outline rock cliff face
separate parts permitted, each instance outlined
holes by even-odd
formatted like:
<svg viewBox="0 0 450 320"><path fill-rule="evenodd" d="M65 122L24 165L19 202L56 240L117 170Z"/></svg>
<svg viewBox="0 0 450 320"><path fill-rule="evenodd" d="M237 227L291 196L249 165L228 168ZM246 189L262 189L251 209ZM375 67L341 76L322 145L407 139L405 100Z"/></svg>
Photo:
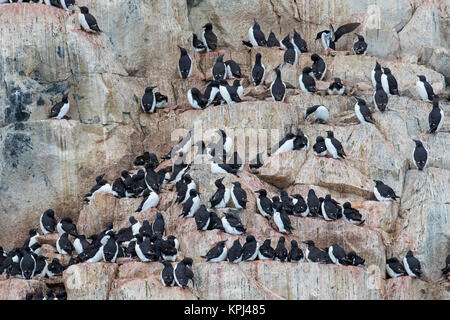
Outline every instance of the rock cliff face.
<svg viewBox="0 0 450 320"><path fill-rule="evenodd" d="M1 4L0 10L0 244L7 250L22 245L30 228L39 227L39 217L47 208L53 208L58 218L71 217L76 221L79 232L88 236L101 231L106 222L113 222L115 230L128 226L128 218L136 209L142 199L118 199L109 194L98 193L88 205L82 201L98 174L105 173L105 178L112 182L123 169L131 170L134 158L147 150L162 157L178 141L177 130L200 127L204 130L224 129L235 136L239 155L245 155L245 129L278 130L266 143L269 147L287 132L301 128L311 141L308 151L292 151L269 158L258 175L251 174L247 168L237 177L228 174L224 182L230 188L233 181L240 181L250 200L240 215L248 234L253 234L260 243L270 237L275 244L280 235L267 220L257 213L255 191L264 187L272 197L282 188L290 194L299 193L305 197L311 187L320 197L330 193L340 203L348 201L363 214L366 221L361 227L340 220L328 222L317 218L290 217L295 231L285 239L301 241L311 239L321 248L338 242L347 251L354 250L366 260L364 268L306 263L299 264L270 261L207 263L201 258L216 242L227 239L229 245L238 237L245 243L245 235L233 236L217 231L197 232L194 220L178 218L182 206L173 204L176 194L173 184L163 187L158 207L135 215L138 220L153 220L156 212L164 212L167 234L174 234L180 241L180 255L194 258L195 285L192 289L164 288L158 275L163 265L122 258L118 263L77 264L67 269L62 278L25 280L12 278L0 280L0 299L24 299L26 292L44 291L46 286L65 285L69 299L449 299L449 282L440 275L450 248L450 136L448 92L448 10L443 1L332 1L252 0L98 1L76 0L78 6L87 5L104 33L97 35L80 31L77 13L37 4ZM211 69L219 53L241 65L245 95L242 103L193 110L188 104L185 93L194 86L203 91L211 77ZM282 65L282 77L288 88L285 103L273 102L267 89L275 77L273 69L283 61L284 51L274 48L255 48L249 51L242 44L255 17L268 37L271 28L280 40L295 28L308 43L309 52L301 55L297 66ZM399 84L400 97L389 97L389 111L373 113L377 125L361 125L355 115L351 94L364 98L374 111L370 73L376 61L391 69ZM364 35L369 47L367 56L355 56L348 53L355 39L351 33L338 41L337 52L327 56L315 38L317 31L355 21L363 23L356 31ZM418 74L423 74L441 98L440 105L447 119L438 135L428 135L428 115L433 105L419 99L415 86ZM423 274L420 280L407 277L386 279L385 259L395 256L403 258L410 248L421 262ZM328 70L324 79L316 84L322 93L311 95L299 91L298 78L303 67L312 64L310 57L315 51L326 60ZM348 158L344 161L314 156L311 147L316 136L325 134L331 129L342 143ZM205 206L215 189L214 181L222 175L211 174L209 165L193 165L191 172ZM201 35L201 26L212 21L218 40L218 51L204 54L193 53L192 32ZM157 85L157 90L168 96L169 106L151 114L143 114L140 103L145 87ZM194 61L193 76L185 81L179 78L176 66L179 56L177 45L185 47ZM261 53L267 72L265 87L253 87L249 76L256 52ZM429 151L428 168L419 172L412 163L413 138L419 138ZM373 179L381 179L401 197L398 202L377 202L373 193ZM304 119L306 108L316 104L328 106L331 121L323 126ZM70 103L69 120L49 120L48 116L51 108L67 91ZM323 94L334 77L340 77L347 87L348 96L331 96ZM47 236L40 240L49 257L56 256L53 240ZM59 256L66 265L69 257Z"/></svg>

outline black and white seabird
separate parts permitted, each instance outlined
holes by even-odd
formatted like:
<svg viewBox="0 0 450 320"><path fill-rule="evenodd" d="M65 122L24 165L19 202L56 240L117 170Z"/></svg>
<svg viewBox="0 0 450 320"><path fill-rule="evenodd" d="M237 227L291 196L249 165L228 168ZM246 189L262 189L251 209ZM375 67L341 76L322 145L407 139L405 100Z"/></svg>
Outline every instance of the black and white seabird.
<svg viewBox="0 0 450 320"><path fill-rule="evenodd" d="M63 254L72 255L72 253L74 250L73 244L71 242L68 238L68 234L67 233L63 233L57 241L56 244L56 246L58 253Z"/></svg>
<svg viewBox="0 0 450 320"><path fill-rule="evenodd" d="M257 46L267 46L267 45L264 33L261 30L260 26L256 21L256 19L254 19L254 24L253 26L249 28L248 33L249 40L252 45L252 46L256 47Z"/></svg>
<svg viewBox="0 0 450 320"><path fill-rule="evenodd" d="M308 262L324 263L328 263L332 262L327 252L325 252L316 247L315 248L315 244L312 240L308 240L306 241L302 241L302 243L304 243L308 245L308 246L305 252L305 257Z"/></svg>
<svg viewBox="0 0 450 320"><path fill-rule="evenodd" d="M418 75L419 80L416 83L416 89L421 99L427 102L432 102L434 97L434 94L432 86L428 83L425 76L423 75Z"/></svg>
<svg viewBox="0 0 450 320"><path fill-rule="evenodd" d="M419 140L413 140L415 143L415 148L413 152L413 159L415 166L419 169L417 170L422 170L426 167L428 160L428 153L427 149L423 146L423 143Z"/></svg>
<svg viewBox="0 0 450 320"><path fill-rule="evenodd" d="M68 94L65 94L62 99L62 101L55 104L52 108L50 114L50 118L59 119L65 118L67 113L68 113L70 107L68 99Z"/></svg>
<svg viewBox="0 0 450 320"><path fill-rule="evenodd" d="M421 270L421 266L420 261L416 258L414 257L413 252L409 250L406 255L406 256L403 260L403 264L406 272L409 276L416 277L420 277L422 272Z"/></svg>
<svg viewBox="0 0 450 320"><path fill-rule="evenodd" d="M207 230L209 226L210 220L210 213L207 209L205 205L201 204L199 208L194 214L194 219L196 224L197 230Z"/></svg>
<svg viewBox="0 0 450 320"><path fill-rule="evenodd" d="M183 176L187 171L190 167L190 164L185 163L184 153L182 150L182 156L180 153L180 157L175 160L173 165L171 177L168 180L169 183L171 183L175 184L182 179ZM184 144L183 149L190 149L191 147L191 139L189 138L184 138L183 140Z"/></svg>
<svg viewBox="0 0 450 320"><path fill-rule="evenodd" d="M372 116L372 112L366 104L365 100L357 97L355 97L356 101L354 108L355 112L356 115L361 124L371 123L374 124L374 120Z"/></svg>
<svg viewBox="0 0 450 320"><path fill-rule="evenodd" d="M210 212L210 221L207 230L219 230L223 232L225 232L225 230L223 226L222 221L217 215L215 212Z"/></svg>
<svg viewBox="0 0 450 320"><path fill-rule="evenodd" d="M47 234L55 232L56 228L57 222L54 216L54 212L52 209L48 209L41 215L40 220L40 227L43 234Z"/></svg>
<svg viewBox="0 0 450 320"><path fill-rule="evenodd" d="M88 8L84 6L80 7L79 20L82 30L90 32L102 32L98 26L97 22L94 16L90 14Z"/></svg>
<svg viewBox="0 0 450 320"><path fill-rule="evenodd" d="M234 214L233 212L226 212L224 217L221 218L222 224L224 229L226 233L237 235L239 235L245 233L246 229L242 223L240 218L239 218L238 214Z"/></svg>
<svg viewBox="0 0 450 320"><path fill-rule="evenodd" d="M207 106L208 106L213 103L213 102L218 94L220 95L219 92L219 82L217 81L211 81L206 88L203 96L207 101Z"/></svg>
<svg viewBox="0 0 450 320"><path fill-rule="evenodd" d="M112 193L115 197L122 198L126 197L126 188L122 178L121 179L120 177L115 180L114 181L111 187L111 195Z"/></svg>
<svg viewBox="0 0 450 320"><path fill-rule="evenodd" d="M438 133L442 126L444 122L444 112L439 107L439 102L437 98L438 97L434 97L433 102L433 107L428 117L429 127L430 128L428 132L431 133Z"/></svg>
<svg viewBox="0 0 450 320"><path fill-rule="evenodd" d="M239 95L237 91L237 87L231 86L230 86L226 80L219 80L219 90L222 97L226 102L228 104L232 104L236 102L241 102L240 96Z"/></svg>
<svg viewBox="0 0 450 320"><path fill-rule="evenodd" d="M220 138L216 144L216 149L222 150L222 149L227 153L229 153L230 152L233 145L233 139L227 135L225 131L222 129L220 129L215 132L219 134Z"/></svg>
<svg viewBox="0 0 450 320"><path fill-rule="evenodd" d="M399 95L397 82L395 78L392 74L390 69L388 68L383 68L384 72L381 76L381 83L384 90L388 95Z"/></svg>
<svg viewBox="0 0 450 320"><path fill-rule="evenodd" d="M241 70L238 64L233 60L228 60L224 62L226 67L227 77L230 79L236 78L240 78L242 77Z"/></svg>
<svg viewBox="0 0 450 320"><path fill-rule="evenodd" d="M359 256L353 251L350 251L347 255L347 259L349 263L353 266L364 265L365 260L363 259Z"/></svg>
<svg viewBox="0 0 450 320"><path fill-rule="evenodd" d="M291 226L291 222L288 214L283 210L282 211L282 206L281 202L277 202L279 203L273 203L274 209L273 219L275 224L277 228L280 233L290 234L294 228Z"/></svg>
<svg viewBox="0 0 450 320"><path fill-rule="evenodd" d="M298 242L295 240L291 240L291 249L289 252L288 257L288 261L291 262L303 262L304 260L304 255L302 249L301 250L298 246Z"/></svg>
<svg viewBox="0 0 450 320"><path fill-rule="evenodd" d="M180 50L181 54L178 63L178 72L179 76L183 79L186 79L191 76L192 70L192 60L188 54L186 49L179 46L178 47Z"/></svg>
<svg viewBox="0 0 450 320"><path fill-rule="evenodd" d="M189 193L189 199L183 204L183 208L181 214L180 212L180 216L187 217L193 217L195 212L197 211L200 205L200 199L199 194L195 189L191 189Z"/></svg>
<svg viewBox="0 0 450 320"><path fill-rule="evenodd" d="M255 260L258 256L259 248L259 246L254 236L249 234L246 238L246 242L243 246L243 250L242 261L251 261Z"/></svg>
<svg viewBox="0 0 450 320"><path fill-rule="evenodd" d="M193 88L188 90L187 95L188 101L190 105L191 105L193 109L204 109L207 105L207 100L202 94L199 89L195 88Z"/></svg>
<svg viewBox="0 0 450 320"><path fill-rule="evenodd" d="M367 51L367 43L366 43L364 38L362 35L356 34L357 38L358 36L358 41L354 43L353 47L353 51L355 55L366 55Z"/></svg>
<svg viewBox="0 0 450 320"><path fill-rule="evenodd" d="M208 23L203 26L204 30L205 29L202 33L202 41L207 50L207 52L214 51L217 47L217 37L212 30L213 28L211 23Z"/></svg>
<svg viewBox="0 0 450 320"><path fill-rule="evenodd" d="M388 102L389 102L389 96L385 91L383 88L382 83L378 82L375 87L376 87L373 97L374 104L375 106L378 111L383 112L386 110Z"/></svg>
<svg viewBox="0 0 450 320"><path fill-rule="evenodd" d="M141 261L142 262L148 262L157 261L159 260L159 256L157 254L155 246L151 242L150 238L146 237L145 240L142 234L137 234L136 237L135 251L138 257Z"/></svg>
<svg viewBox="0 0 450 320"><path fill-rule="evenodd" d="M233 81L233 85L232 86L236 91L240 99L241 98L242 98L244 91L244 89L242 85L241 86L240 81L241 80L237 79Z"/></svg>
<svg viewBox="0 0 450 320"><path fill-rule="evenodd" d="M268 38L267 37L267 42L266 40L267 47L280 47L280 43L273 32L272 33L272 29L271 31Z"/></svg>
<svg viewBox="0 0 450 320"><path fill-rule="evenodd" d="M271 201L267 196L267 191L263 189L259 189L261 190L254 191L260 195L257 198L257 207L260 214L264 217L269 219L273 214L272 202Z"/></svg>
<svg viewBox="0 0 450 320"><path fill-rule="evenodd" d="M284 82L282 81L281 76L281 71L278 65L278 67L273 70L276 72L276 78L272 83L270 87L270 89L271 95L274 100L275 101L279 101L284 102L284 101L286 94L286 86Z"/></svg>
<svg viewBox="0 0 450 320"><path fill-rule="evenodd" d="M316 143L313 146L313 151L316 156L326 156L328 152L326 147L325 140L322 136L318 136L316 139Z"/></svg>
<svg viewBox="0 0 450 320"><path fill-rule="evenodd" d="M223 178L220 178L215 181L215 185L217 188L216 192L214 194L210 199L211 208L225 208L230 199L230 190L224 186L222 182L225 177L221 177Z"/></svg>
<svg viewBox="0 0 450 320"><path fill-rule="evenodd" d="M75 251L78 255L88 248L89 248L90 244L86 239L85 235L77 235L76 238L73 243L73 248L74 246Z"/></svg>
<svg viewBox="0 0 450 320"><path fill-rule="evenodd" d="M48 263L45 256L40 255L40 256L35 257L36 263L35 276L43 278L44 277L47 275Z"/></svg>
<svg viewBox="0 0 450 320"><path fill-rule="evenodd" d="M306 202L308 206L309 213L313 216L317 216L319 214L320 210L320 202L313 189L309 189L307 197Z"/></svg>
<svg viewBox="0 0 450 320"><path fill-rule="evenodd" d="M108 234L109 238L105 245L103 245L102 250L102 256L104 261L106 262L110 262L115 263L118 255L119 250L119 246L116 240L114 231L110 231Z"/></svg>
<svg viewBox="0 0 450 320"><path fill-rule="evenodd" d="M104 179L103 178L105 174L101 174L95 178L96 182L96 183L85 196L84 200L89 202L94 196L95 193L99 193L103 192L110 193L111 191L111 185Z"/></svg>
<svg viewBox="0 0 450 320"><path fill-rule="evenodd" d="M155 92L156 106L156 108L163 108L167 106L168 104L168 98L167 96L162 94L159 92Z"/></svg>
<svg viewBox="0 0 450 320"><path fill-rule="evenodd" d="M328 249L328 254L333 263L337 265L342 265L346 266L350 264L350 262L348 259L344 249L337 244L332 244Z"/></svg>
<svg viewBox="0 0 450 320"><path fill-rule="evenodd" d="M308 74L312 72L312 70L310 67L307 67L303 68L302 73L299 77L299 81L300 87L303 92L310 93L314 93L316 90L315 81L313 77Z"/></svg>
<svg viewBox="0 0 450 320"><path fill-rule="evenodd" d="M179 203L184 204L189 198L190 189L191 190L196 190L196 184L195 182L189 174L185 174L182 179L177 183L181 183L181 186L179 191L175 203Z"/></svg>
<svg viewBox="0 0 450 320"><path fill-rule="evenodd" d="M153 89L157 87L155 86L149 86L151 87L147 87L141 101L141 106L144 112L148 112L152 113L155 112L156 104L155 92L153 92Z"/></svg>
<svg viewBox="0 0 450 320"><path fill-rule="evenodd" d="M227 260L232 263L238 263L242 261L243 251L243 249L238 238L234 241L232 246L228 251L227 256Z"/></svg>
<svg viewBox="0 0 450 320"><path fill-rule="evenodd" d="M193 282L194 275L191 269L189 268L191 267L193 262L192 258L186 257L184 259L175 266L174 272L174 276L175 282L178 286L183 288L187 288L189 284L189 280Z"/></svg>
<svg viewBox="0 0 450 320"><path fill-rule="evenodd" d="M162 216L161 212L157 212L156 217L156 218L152 224L152 230L153 234L159 235L163 237L165 236L165 223L163 215Z"/></svg>
<svg viewBox="0 0 450 320"><path fill-rule="evenodd" d="M299 54L304 53L308 51L306 42L296 30L294 28L294 35L291 41L298 55Z"/></svg>
<svg viewBox="0 0 450 320"><path fill-rule="evenodd" d="M162 242L161 249L161 256L163 260L168 261L176 261L176 260L178 253L178 241L174 236L170 236L174 238L173 239L169 237L168 238L168 239Z"/></svg>
<svg viewBox="0 0 450 320"><path fill-rule="evenodd" d="M259 246L258 253L258 259L261 260L273 260L275 257L275 251L271 246L271 239L266 239L260 247Z"/></svg>
<svg viewBox="0 0 450 320"><path fill-rule="evenodd" d="M53 258L52 262L48 265L47 272L47 276L49 277L62 275L64 268L62 264L60 262L58 258Z"/></svg>
<svg viewBox="0 0 450 320"><path fill-rule="evenodd" d="M362 216L360 212L357 210L351 207L351 203L346 201L343 205L342 212L342 218L346 221L356 225L361 225L365 222L362 220Z"/></svg>
<svg viewBox="0 0 450 320"><path fill-rule="evenodd" d="M289 132L286 135L283 139L274 146L272 147L271 151L271 155L275 155L283 153L289 151L293 150L294 146L294 139L295 141L296 137L294 134Z"/></svg>
<svg viewBox="0 0 450 320"><path fill-rule="evenodd" d="M164 261L160 262L164 265L164 267L161 271L160 275L161 281L164 286L169 287L174 286L175 283L174 278L174 270L172 264L168 261Z"/></svg>
<svg viewBox="0 0 450 320"><path fill-rule="evenodd" d="M325 50L329 48L336 50L336 43L343 35L351 32L355 30L360 24L361 23L351 23L340 26L335 32L333 27L330 23L330 30L324 30L320 32L316 35L316 40L321 40L323 46Z"/></svg>
<svg viewBox="0 0 450 320"><path fill-rule="evenodd" d="M325 62L318 54L315 53L311 55L311 59L313 62L313 64L311 68L314 76L316 79L322 81L325 76L327 70L327 66Z"/></svg>
<svg viewBox="0 0 450 320"><path fill-rule="evenodd" d="M298 129L295 140L294 139L293 146L293 150L307 150L309 147L309 140L307 136L301 131L303 130Z"/></svg>
<svg viewBox="0 0 450 320"><path fill-rule="evenodd" d="M75 236L77 235L77 231L76 226L72 221L72 220L73 219L65 217L67 218L63 218L57 225L56 228L58 233L67 233L73 236Z"/></svg>
<svg viewBox="0 0 450 320"><path fill-rule="evenodd" d="M391 278L399 277L400 276L404 276L406 272L404 267L400 261L396 258L395 257L386 260L386 270L388 274Z"/></svg>
<svg viewBox="0 0 450 320"><path fill-rule="evenodd" d="M325 220L329 221L338 219L338 215L342 212L342 208L338 205L340 204L333 199L332 199L330 194L327 194L324 200L321 205L321 211L323 216Z"/></svg>
<svg viewBox="0 0 450 320"><path fill-rule="evenodd" d="M343 95L345 91L345 87L342 82L340 78L336 77L332 79L335 81L333 82L332 82L327 90L328 94L331 95Z"/></svg>
<svg viewBox="0 0 450 320"><path fill-rule="evenodd" d="M252 71L251 75L254 86L257 86L263 83L265 78L265 67L261 62L261 54L257 53L255 57L255 63L252 69Z"/></svg>
<svg viewBox="0 0 450 320"><path fill-rule="evenodd" d="M329 111L326 106L320 105L314 105L314 106L307 108L304 118L306 120L309 115L314 114L315 122L317 123L324 124L328 121L330 116Z"/></svg>
<svg viewBox="0 0 450 320"><path fill-rule="evenodd" d="M283 59L284 63L286 63L296 66L298 61L298 54L293 45L290 41L287 45L287 49L284 53Z"/></svg>
<svg viewBox="0 0 450 320"><path fill-rule="evenodd" d="M139 206L136 210L135 212L142 212L155 207L158 205L159 201L159 197L157 193L156 192L149 189L146 189L143 195L144 197Z"/></svg>
<svg viewBox="0 0 450 320"><path fill-rule="evenodd" d="M334 135L333 131L327 131L327 138L325 138L325 142L328 152L332 155L334 159L340 158L341 159L345 159L346 155L344 151L343 147L340 141L335 138L334 139Z"/></svg>
<svg viewBox="0 0 450 320"><path fill-rule="evenodd" d="M246 203L248 202L247 198L247 194L246 192L241 186L240 182L235 181L237 182L232 182L233 186L231 189L230 194L231 194L231 198L236 209L246 209Z"/></svg>
<svg viewBox="0 0 450 320"><path fill-rule="evenodd" d="M374 192L375 196L378 201L388 201L395 200L399 198L395 193L392 188L382 182L383 181L377 180L373 180L376 184L374 187Z"/></svg>
<svg viewBox="0 0 450 320"><path fill-rule="evenodd" d="M203 52L207 49L206 48L202 41L199 40L197 34L193 33L193 46L195 51L198 52Z"/></svg>
<svg viewBox="0 0 450 320"><path fill-rule="evenodd" d="M376 60L376 65L374 69L371 72L371 78L373 86L374 87L376 87L376 85L379 81L381 84L381 77L383 73L382 68L381 70L381 65Z"/></svg>
<svg viewBox="0 0 450 320"><path fill-rule="evenodd" d="M274 251L275 254L274 259L276 261L287 262L288 260L288 255L289 253L286 247L285 246L285 238L282 236L281 236L278 241L277 245Z"/></svg>
<svg viewBox="0 0 450 320"><path fill-rule="evenodd" d="M134 236L136 236L139 232L139 230L142 226L140 222L136 220L134 216L130 216L129 218L129 222L130 222L133 235Z"/></svg>
<svg viewBox="0 0 450 320"><path fill-rule="evenodd" d="M225 240L217 243L214 247L209 250L205 256L200 257L206 259L207 262L218 262L225 261L227 257L227 253L228 251L225 245L225 244L227 240Z"/></svg>
<svg viewBox="0 0 450 320"><path fill-rule="evenodd" d="M303 197L299 194L293 194L292 197L293 197L292 202L294 207L293 208L293 214L295 215L299 215L303 217L304 217L308 216L309 212L308 206L307 205Z"/></svg>
<svg viewBox="0 0 450 320"><path fill-rule="evenodd" d="M36 261L34 257L31 253L24 249L21 249L22 256L19 263L20 268L22 277L27 280L32 278L35 274L36 268Z"/></svg>
<svg viewBox="0 0 450 320"><path fill-rule="evenodd" d="M214 80L225 80L227 76L227 72L225 64L223 61L223 59L224 55L220 55L216 60L216 61L212 69L212 75Z"/></svg>

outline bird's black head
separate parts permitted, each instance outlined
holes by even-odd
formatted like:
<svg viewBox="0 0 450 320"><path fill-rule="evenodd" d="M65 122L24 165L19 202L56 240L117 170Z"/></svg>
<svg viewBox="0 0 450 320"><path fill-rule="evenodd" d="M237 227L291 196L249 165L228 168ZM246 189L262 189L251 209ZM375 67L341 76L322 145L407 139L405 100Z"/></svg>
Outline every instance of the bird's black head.
<svg viewBox="0 0 450 320"><path fill-rule="evenodd" d="M64 103L68 103L68 96L69 98L68 94L65 94L62 99L63 104Z"/></svg>
<svg viewBox="0 0 450 320"><path fill-rule="evenodd" d="M357 38L358 36L358 41L364 42L364 37L362 35L356 34Z"/></svg>
<svg viewBox="0 0 450 320"><path fill-rule="evenodd" d="M311 60L313 61L317 61L321 59L321 57L317 54L315 53L311 55Z"/></svg>
<svg viewBox="0 0 450 320"><path fill-rule="evenodd" d="M156 217L157 215L157 219L163 219L163 216L161 212L157 212L157 213Z"/></svg>
<svg viewBox="0 0 450 320"><path fill-rule="evenodd" d="M198 192L196 190L192 189L191 188L189 195L191 195L189 196L193 198L197 196L198 194Z"/></svg>
<svg viewBox="0 0 450 320"><path fill-rule="evenodd" d="M217 243L217 245L222 246L222 247L226 245L224 244L228 241L226 240L222 241L221 241Z"/></svg>
<svg viewBox="0 0 450 320"><path fill-rule="evenodd" d="M409 250L406 255L407 258L409 258L413 257L413 252L410 250Z"/></svg>
<svg viewBox="0 0 450 320"><path fill-rule="evenodd" d="M225 177L225 176L221 178L220 178L215 181L215 185L218 189L219 188L223 186L223 181Z"/></svg>
<svg viewBox="0 0 450 320"><path fill-rule="evenodd" d="M366 105L366 104L365 100L357 97L354 98L357 100L358 105L362 106L365 105Z"/></svg>
<svg viewBox="0 0 450 320"><path fill-rule="evenodd" d="M246 237L246 242L249 242L256 241L254 236L253 235L249 235L247 236Z"/></svg>
<svg viewBox="0 0 450 320"><path fill-rule="evenodd" d="M53 209L48 209L43 213L46 215L51 216L49 217L54 217L54 213Z"/></svg>
<svg viewBox="0 0 450 320"><path fill-rule="evenodd" d="M332 195L328 194L325 196L325 200L330 201L331 200L331 196Z"/></svg>
<svg viewBox="0 0 450 320"><path fill-rule="evenodd" d="M284 236L280 236L279 241L279 243L284 243L285 241L285 237Z"/></svg>
<svg viewBox="0 0 450 320"><path fill-rule="evenodd" d="M130 216L129 218L129 222L132 224L134 224L138 222L135 218L134 216Z"/></svg>
<svg viewBox="0 0 450 320"><path fill-rule="evenodd" d="M156 86L149 86L151 87L146 87L145 92L146 93L151 93L154 88L156 88Z"/></svg>
<svg viewBox="0 0 450 320"><path fill-rule="evenodd" d="M263 189L261 189L254 192L257 193L260 195L265 197L266 195L267 197L267 191Z"/></svg>
<svg viewBox="0 0 450 320"><path fill-rule="evenodd" d="M189 257L185 257L182 261L185 265L190 266L192 266L193 262L193 259Z"/></svg>
<svg viewBox="0 0 450 320"><path fill-rule="evenodd" d="M217 63L218 62L223 63L223 59L224 55L221 55L217 57L216 62Z"/></svg>
<svg viewBox="0 0 450 320"><path fill-rule="evenodd" d="M292 139L296 136L292 133L290 132L286 134L285 138L290 139Z"/></svg>
<svg viewBox="0 0 450 320"><path fill-rule="evenodd" d="M381 66L378 62L377 60L376 63L375 70L377 71L381 71Z"/></svg>
<svg viewBox="0 0 450 320"><path fill-rule="evenodd" d="M240 85L240 81L241 80L237 79L233 81L233 86L235 87L239 87Z"/></svg>
<svg viewBox="0 0 450 320"><path fill-rule="evenodd" d="M377 186L381 184L383 184L383 182L379 180L373 180L376 184Z"/></svg>
<svg viewBox="0 0 450 320"><path fill-rule="evenodd" d="M344 208L346 209L350 209L351 207L351 203L349 202L345 202L343 205Z"/></svg>
<svg viewBox="0 0 450 320"><path fill-rule="evenodd" d="M254 24L253 29L256 30L260 30L260 26L257 22L255 18L254 20Z"/></svg>
<svg viewBox="0 0 450 320"><path fill-rule="evenodd" d="M418 75L419 80L422 81L426 81L426 77L423 75Z"/></svg>
<svg viewBox="0 0 450 320"><path fill-rule="evenodd" d="M423 146L422 142L419 140L417 140L413 139L413 140L415 143L416 147L418 147Z"/></svg>
<svg viewBox="0 0 450 320"><path fill-rule="evenodd" d="M291 247L298 247L298 242L295 240L291 240Z"/></svg>
<svg viewBox="0 0 450 320"><path fill-rule="evenodd" d="M236 181L231 183L233 184L233 185L237 187L241 187L241 186L240 182Z"/></svg>
<svg viewBox="0 0 450 320"><path fill-rule="evenodd" d="M319 136L316 138L316 142L323 142L324 140L325 139L321 136Z"/></svg>
<svg viewBox="0 0 450 320"><path fill-rule="evenodd" d="M329 138L333 138L334 136L334 135L333 131L326 131L327 133L327 137Z"/></svg>
<svg viewBox="0 0 450 320"><path fill-rule="evenodd" d="M89 11L87 7L83 6L81 8L80 6L80 11L82 14L86 14L90 12Z"/></svg>
<svg viewBox="0 0 450 320"><path fill-rule="evenodd" d="M29 230L29 236L31 237L36 235L37 233L37 229L35 228L33 228Z"/></svg>
<svg viewBox="0 0 450 320"><path fill-rule="evenodd" d="M212 30L212 28L213 28L211 23L208 23L206 24L202 27L206 29L204 30Z"/></svg>
<svg viewBox="0 0 450 320"><path fill-rule="evenodd" d="M178 48L179 48L182 55L187 55L187 50L185 48L178 46Z"/></svg>
<svg viewBox="0 0 450 320"><path fill-rule="evenodd" d="M387 75L391 74L391 70L388 68L383 68L385 74Z"/></svg>
<svg viewBox="0 0 450 320"><path fill-rule="evenodd" d="M305 240L307 241L302 241L302 243L307 244L309 246L313 246L314 248L315 244L314 241L310 240Z"/></svg>
<svg viewBox="0 0 450 320"><path fill-rule="evenodd" d="M259 62L260 64L261 60L261 56L262 57L260 53L257 53L255 57L256 62Z"/></svg>
<svg viewBox="0 0 450 320"><path fill-rule="evenodd" d="M303 67L302 73L307 74L309 74L311 71L312 73L312 71L311 67L305 67L304 69Z"/></svg>

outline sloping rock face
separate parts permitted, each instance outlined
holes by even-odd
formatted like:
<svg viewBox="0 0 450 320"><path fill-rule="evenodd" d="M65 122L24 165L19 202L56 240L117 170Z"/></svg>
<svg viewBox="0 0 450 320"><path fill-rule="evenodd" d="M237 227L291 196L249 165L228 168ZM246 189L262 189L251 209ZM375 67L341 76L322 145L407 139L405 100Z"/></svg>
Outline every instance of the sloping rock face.
<svg viewBox="0 0 450 320"><path fill-rule="evenodd" d="M181 244L177 262L188 256L193 258L194 284L187 289L163 286L160 279L162 263L141 263L138 259L122 258L115 263L98 262L71 265L62 277L26 280L1 276L0 299L23 299L27 292L45 291L47 287L64 286L70 299L450 299L449 281L441 276L446 256L450 251L450 211L448 193L450 177L450 136L448 90L448 36L445 29L447 12L443 1L361 1L293 1L287 0L119 1L97 1L77 0L78 5L87 5L104 32L97 35L80 31L77 14L40 4L0 4L1 49L0 54L0 243L7 251L22 245L30 228L39 227L39 217L45 209L53 208L58 219L72 217L80 233L88 237L103 231L105 224L112 221L115 230L129 226L128 218L153 221L157 212L162 212L166 223L166 234L176 236ZM198 231L194 219L179 217L183 206L175 204L176 194L174 184L163 185L158 206L140 213L135 212L143 198L117 198L107 193L98 193L88 204L82 200L94 183L94 177L103 173L110 183L124 170L133 170L132 161L146 150L161 157L191 129L206 141L215 141L219 127L227 131L246 167L236 175L211 173L210 163L194 163L190 169L202 202L209 208L209 200L215 191L214 181L225 175L224 184L229 188L238 180L248 195L247 208L238 213L247 230L243 235L231 235L218 231ZM259 244L268 238L275 247L280 236L285 236L288 249L294 239L305 253L306 247L301 241L312 240L321 248L337 243L347 251L353 250L366 260L364 266L354 267L325 264L267 261L210 263L201 258L218 241L227 240L228 248L236 238L243 244L248 234L254 235ZM272 198L281 190L305 197L312 187L320 198L329 194L342 204L347 201L364 216L365 224L357 226L342 220L328 221L319 218L290 216L293 232L287 235L279 232L273 220L267 220L258 213L255 191L264 188ZM241 64L245 94L241 103L194 110L188 104L186 92L195 86L203 91L211 78L211 69L220 54ZM280 40L295 27L308 44L309 52L301 55L297 66L281 65L282 77L288 88L285 103L274 102L268 89L275 77L273 70L283 61L284 50L277 48L254 48L250 51L241 45L257 12L257 20L267 37L271 28ZM375 110L370 75L376 61L391 69L397 79L401 96L390 96L387 112L374 112L375 124L360 124L354 112L354 95L365 99L370 109ZM338 41L336 52L324 52L319 41L314 41L318 31L355 21L363 23L355 32L364 35L369 46L368 56L351 56L351 47L355 40L352 33ZM310 140L306 151L291 151L266 158L258 174L251 174L247 165L259 151L268 150L288 132L296 132L299 127ZM428 115L433 105L420 100L415 87L418 74L423 74L441 99L440 104L446 118L440 133L428 134ZM305 94L299 88L298 78L303 67L310 66L312 52L318 52L328 65L324 81L317 82L318 94ZM421 262L423 273L421 279L406 276L388 280L385 269L386 259L393 256L403 259L409 249ZM345 160L314 156L312 148L317 136L324 136L331 129L348 155ZM210 20L213 24L220 48L215 52L195 53L192 47L192 31L201 37L202 26ZM143 113L140 104L145 88L152 85L168 97L168 106L151 114ZM194 62L192 78L180 80L176 68L179 55L178 45L187 49ZM39 236L42 253L50 260L55 257L67 266L71 257L56 253L56 235ZM428 167L423 171L417 171L411 157L414 146L412 139L421 139L429 153ZM400 199L394 202L377 202L373 192L374 179L381 180L393 188ZM318 103L329 108L330 120L326 125L304 118L307 108ZM250 76L256 53L260 53L267 72L264 84L254 88ZM50 108L69 92L69 120L48 119ZM346 87L346 96L330 96L325 92L334 77L340 77ZM226 209L212 209L222 218ZM171 160L160 165L171 168Z"/></svg>

